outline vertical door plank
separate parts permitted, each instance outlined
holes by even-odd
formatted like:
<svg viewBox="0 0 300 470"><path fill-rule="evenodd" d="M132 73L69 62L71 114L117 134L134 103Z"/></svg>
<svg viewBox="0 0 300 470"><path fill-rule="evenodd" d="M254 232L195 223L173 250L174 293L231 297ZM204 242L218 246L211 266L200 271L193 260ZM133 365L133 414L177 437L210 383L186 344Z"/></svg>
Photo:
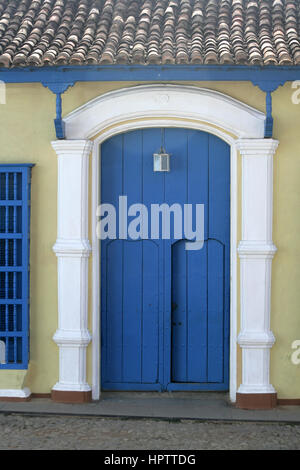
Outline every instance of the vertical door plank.
<svg viewBox="0 0 300 470"><path fill-rule="evenodd" d="M164 359L163 355L164 347L164 326L163 321L164 307L163 303L164 297L164 247L161 238L147 242L149 243L144 242L144 304L145 312L143 318L143 342L144 346L143 355L143 376L151 382L155 379L156 382L158 373L158 383L163 384L164 366ZM159 151L161 144L161 129L147 129L143 131L143 203L148 209L149 229L149 239L151 236L151 204L161 204L164 200L164 174L162 173L153 171L153 153ZM145 284L147 277L149 281L148 290ZM153 255L152 263L148 264L149 258ZM151 289L155 289L152 296ZM155 247L149 244L155 244ZM156 254L154 258L154 250Z"/></svg>
<svg viewBox="0 0 300 470"><path fill-rule="evenodd" d="M123 269L123 241L119 240L115 240L103 246L103 252L106 251L106 311L103 310L102 313L106 321L102 323L105 337L106 353L106 363L104 364L106 377L111 382L118 382L122 381L123 372L122 369L123 345L123 316L123 281L122 277Z"/></svg>
<svg viewBox="0 0 300 470"><path fill-rule="evenodd" d="M159 248L156 242L149 240L142 241L143 249L143 286L142 284L143 294L142 341L142 383L157 383L159 379L159 268Z"/></svg>
<svg viewBox="0 0 300 470"><path fill-rule="evenodd" d="M187 269L185 245L185 241L179 241L172 246L172 378L171 376L173 382L187 382L187 352L186 335L187 331L186 326L187 284Z"/></svg>
<svg viewBox="0 0 300 470"><path fill-rule="evenodd" d="M143 308L142 301L143 270L142 255L142 240L137 241L123 240L124 251L123 288L123 352L122 356L123 364L123 382L141 383L141 367L142 333L141 335L142 325Z"/></svg>
<svg viewBox="0 0 300 470"><path fill-rule="evenodd" d="M188 251L188 316L189 320L188 327L188 382L207 382L207 241L204 245L200 251ZM209 143L209 135L203 132L188 130L188 194L187 203L192 204L195 210L195 204L204 204L204 239L207 240L208 236L208 197L209 191L208 187ZM194 209L193 213L193 226L195 230L195 219L196 215Z"/></svg>
<svg viewBox="0 0 300 470"><path fill-rule="evenodd" d="M165 363L166 369L164 381L166 387L171 380L170 369L176 376L178 381L186 381L187 375L187 332L188 322L186 306L187 304L187 275L186 254L184 248L184 241L180 242L177 238L179 234L174 233L175 218L171 212L170 222L171 232L171 239L164 241L165 249L165 277L164 281L165 297L165 312L164 316L165 332ZM179 204L181 207L181 241L184 237L183 214L183 210L187 197L187 171L188 131L185 129L165 129L165 145L167 150L171 155L170 160L170 172L165 174L165 201L170 207L174 204ZM172 269L172 262L175 264L176 268ZM172 286L172 274L175 278ZM174 350L174 357L172 357L172 347ZM175 309L175 304L179 305Z"/></svg>
<svg viewBox="0 0 300 470"><path fill-rule="evenodd" d="M224 244L229 244L230 228L230 148L226 143L215 136L210 135L209 140L209 238L218 240Z"/></svg>
<svg viewBox="0 0 300 470"><path fill-rule="evenodd" d="M117 382L122 380L122 293L123 249L121 241L105 239L101 241L101 326L102 348L102 379L104 384L107 380L113 382ZM117 135L102 144L101 151L101 203L109 203L118 208L118 197L122 192L123 152L123 136Z"/></svg>
<svg viewBox="0 0 300 470"><path fill-rule="evenodd" d="M212 382L225 382L228 380L229 356L228 350L229 336L229 307L230 303L229 299L230 287L230 148L226 143L215 136L211 135L209 140L209 255L208 285L209 299L208 314L209 318L208 341L208 380Z"/></svg>
<svg viewBox="0 0 300 470"><path fill-rule="evenodd" d="M208 256L208 245L206 241L203 247L200 251L192 251L188 253L188 316L189 320L188 337L188 382L207 382L207 330L208 326L207 309L208 294L207 291L207 274L208 268L207 264Z"/></svg>
<svg viewBox="0 0 300 470"><path fill-rule="evenodd" d="M142 240L133 241L129 239L123 242L123 341L123 381L127 383L133 382L141 384L142 339L142 322L143 310L142 306L143 284L143 265ZM134 131L123 135L123 195L127 197L128 208L133 204L140 203L142 199L142 168L143 164L142 151L142 131ZM133 217L128 217L129 224Z"/></svg>
<svg viewBox="0 0 300 470"><path fill-rule="evenodd" d="M208 330L207 334L208 338L208 382L223 382L224 348L224 268L223 253L224 255L223 245L219 242L215 240L209 240L208 245Z"/></svg>
<svg viewBox="0 0 300 470"><path fill-rule="evenodd" d="M208 173L209 169L209 134L203 132L188 130L188 196L186 202L194 205L197 204L204 204L204 215L205 219L204 224L204 239L208 240L209 216L209 212L208 208L209 198Z"/></svg>

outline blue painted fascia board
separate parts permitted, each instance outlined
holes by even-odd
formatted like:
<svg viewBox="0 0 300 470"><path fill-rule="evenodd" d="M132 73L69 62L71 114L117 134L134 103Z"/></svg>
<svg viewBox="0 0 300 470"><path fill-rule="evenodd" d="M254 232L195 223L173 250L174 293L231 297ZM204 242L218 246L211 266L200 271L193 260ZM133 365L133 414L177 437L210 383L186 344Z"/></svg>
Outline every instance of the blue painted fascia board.
<svg viewBox="0 0 300 470"><path fill-rule="evenodd" d="M195 65L104 65L100 66L89 65L85 66L65 66L14 68L8 69L4 68L0 68L0 80L9 83L21 83L50 82L61 83L83 81L81 82L98 81L215 81L249 81L257 84L259 82L281 82L292 81L300 79L300 66L265 66L263 67L253 66Z"/></svg>
<svg viewBox="0 0 300 470"><path fill-rule="evenodd" d="M0 68L0 80L6 83L40 83L49 88L56 96L56 117L54 121L57 139L65 139L64 124L62 118L62 105L61 96L66 90L77 82L99 82L116 81L120 82L133 81L147 82L194 81L247 81L260 88L266 95L266 112L265 137L270 138L273 132L272 99L271 93L288 81L300 80L300 66L245 66L233 65L229 66L221 65L180 65L106 65L62 66L14 68Z"/></svg>

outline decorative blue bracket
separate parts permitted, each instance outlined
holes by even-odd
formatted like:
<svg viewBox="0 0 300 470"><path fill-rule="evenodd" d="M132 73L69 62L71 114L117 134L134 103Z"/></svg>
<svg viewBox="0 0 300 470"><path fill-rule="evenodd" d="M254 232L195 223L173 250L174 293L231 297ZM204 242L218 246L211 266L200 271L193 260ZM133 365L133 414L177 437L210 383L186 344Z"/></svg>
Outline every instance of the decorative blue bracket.
<svg viewBox="0 0 300 470"><path fill-rule="evenodd" d="M265 129L264 138L272 138L273 134L273 127L272 104L272 92L276 90L280 86L284 85L285 81L283 80L281 81L251 81L254 85L259 87L262 91L266 93L266 114Z"/></svg>
<svg viewBox="0 0 300 470"><path fill-rule="evenodd" d="M57 139L65 139L65 134L64 123L62 119L62 99L61 95L70 87L74 85L74 82L66 82L68 83L60 82L42 82L43 86L47 87L50 90L56 95L56 119L55 117L54 122L56 133Z"/></svg>

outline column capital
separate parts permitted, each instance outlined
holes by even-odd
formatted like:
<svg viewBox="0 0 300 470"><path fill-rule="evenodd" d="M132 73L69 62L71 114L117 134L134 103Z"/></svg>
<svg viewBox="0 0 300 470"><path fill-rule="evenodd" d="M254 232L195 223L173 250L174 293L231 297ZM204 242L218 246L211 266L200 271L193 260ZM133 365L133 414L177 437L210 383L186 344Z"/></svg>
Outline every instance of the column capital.
<svg viewBox="0 0 300 470"><path fill-rule="evenodd" d="M238 139L236 142L236 148L240 152L242 156L273 156L278 146L279 141L274 139Z"/></svg>
<svg viewBox="0 0 300 470"><path fill-rule="evenodd" d="M58 156L68 156L75 157L76 155L81 156L88 156L92 150L93 146L93 141L89 140L71 140L65 139L67 140L60 140L52 141L51 144L53 148Z"/></svg>

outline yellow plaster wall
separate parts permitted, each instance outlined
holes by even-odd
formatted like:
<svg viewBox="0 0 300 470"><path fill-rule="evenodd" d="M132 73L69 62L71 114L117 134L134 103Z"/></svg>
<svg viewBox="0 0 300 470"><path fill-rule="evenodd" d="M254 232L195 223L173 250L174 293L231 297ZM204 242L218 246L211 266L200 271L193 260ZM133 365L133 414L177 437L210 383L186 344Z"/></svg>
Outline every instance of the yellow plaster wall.
<svg viewBox="0 0 300 470"><path fill-rule="evenodd" d="M31 260L31 353L30 366L27 374L19 371L0 371L0 388L21 388L28 385L34 393L49 393L58 378L58 349L52 338L57 326L57 273L56 258L51 249L56 239L57 163L50 141L55 139L53 120L55 112L55 96L40 84L8 84L7 88L6 105L0 105L0 163L35 162L32 178ZM272 307L271 327L277 340L271 352L271 381L281 398L300 398L300 367L291 363L291 342L300 338L300 291L299 287L300 269L299 231L300 227L300 141L299 137L300 107L292 103L292 85L288 83L273 94L274 135L280 142L274 161L274 241L279 250L273 262ZM63 111L64 115L103 93L125 87L137 85L136 82L91 83L77 83L63 95ZM213 89L224 93L262 111L266 108L264 93L249 83L205 82L184 82L186 84ZM89 384L92 380L91 345L89 345L87 357L88 361L87 373ZM238 385L241 379L241 352L238 347ZM90 330L92 325L90 300L89 305L89 324ZM238 241L240 238L240 215L238 219ZM238 167L239 182L241 173L239 158ZM238 301L238 331L239 327L239 305ZM91 299L91 279L89 290ZM240 199L238 205L240 214Z"/></svg>
<svg viewBox="0 0 300 470"><path fill-rule="evenodd" d="M273 99L274 135L280 142L274 161L274 222L273 239L278 251L273 261L272 278L272 290L271 321L272 329L277 340L271 351L271 380L278 393L279 398L300 398L300 365L293 364L291 360L292 349L291 345L294 340L300 339L300 202L300 186L299 182L300 170L300 106L292 103L292 94L295 90L291 88L291 83L287 83L284 87L280 87L274 94Z"/></svg>

